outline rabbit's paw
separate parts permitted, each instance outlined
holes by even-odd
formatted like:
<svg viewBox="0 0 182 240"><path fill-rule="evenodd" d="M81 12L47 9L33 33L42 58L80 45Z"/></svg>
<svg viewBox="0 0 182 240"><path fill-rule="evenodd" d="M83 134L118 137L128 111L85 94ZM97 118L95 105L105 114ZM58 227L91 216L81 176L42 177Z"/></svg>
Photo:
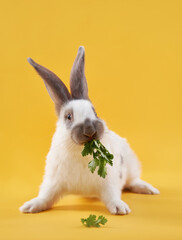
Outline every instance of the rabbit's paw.
<svg viewBox="0 0 182 240"><path fill-rule="evenodd" d="M24 203L20 208L20 211L24 213L37 213L43 211L47 209L47 205L44 200L37 197L38 198L35 198L29 201Z"/></svg>
<svg viewBox="0 0 182 240"><path fill-rule="evenodd" d="M129 214L131 211L129 207L124 201L120 200L114 200L116 201L111 201L107 207L108 207L108 209L112 214L121 215Z"/></svg>

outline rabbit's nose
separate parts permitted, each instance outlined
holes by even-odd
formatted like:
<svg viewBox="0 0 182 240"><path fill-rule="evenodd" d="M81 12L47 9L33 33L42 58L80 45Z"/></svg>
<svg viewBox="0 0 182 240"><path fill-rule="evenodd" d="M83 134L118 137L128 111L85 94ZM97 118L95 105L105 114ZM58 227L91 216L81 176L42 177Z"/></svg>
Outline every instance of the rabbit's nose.
<svg viewBox="0 0 182 240"><path fill-rule="evenodd" d="M96 130L91 120L90 119L86 119L84 123L83 132L84 135L90 138L92 138L96 132Z"/></svg>

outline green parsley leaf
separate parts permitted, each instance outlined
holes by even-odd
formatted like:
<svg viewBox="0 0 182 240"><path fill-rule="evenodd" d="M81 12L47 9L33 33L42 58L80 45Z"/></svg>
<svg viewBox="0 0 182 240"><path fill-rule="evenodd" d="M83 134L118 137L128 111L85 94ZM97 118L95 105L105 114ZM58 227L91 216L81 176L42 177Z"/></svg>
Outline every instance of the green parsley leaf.
<svg viewBox="0 0 182 240"><path fill-rule="evenodd" d="M99 140L95 140L95 139L91 141L84 144L84 148L82 152L82 156L93 155L93 160L88 163L88 167L93 174L97 166L98 168L98 175L104 178L105 178L107 174L107 170L106 165L107 163L112 166L113 165L113 161L112 161L114 157L102 144Z"/></svg>
<svg viewBox="0 0 182 240"><path fill-rule="evenodd" d="M84 148L82 152L82 156L87 156L88 154L92 155L93 153L94 148L92 146L93 143L90 142L90 144L86 144L85 143Z"/></svg>
<svg viewBox="0 0 182 240"><path fill-rule="evenodd" d="M93 173L95 170L98 165L99 167L99 161L96 159L94 159L88 163L88 167L89 167L91 172Z"/></svg>
<svg viewBox="0 0 182 240"><path fill-rule="evenodd" d="M84 219L85 218L81 218L81 221L84 226L89 227L100 227L100 224L105 225L105 224L108 220L103 216L102 215L97 218L99 219L96 219L96 215L92 215L90 214L88 218Z"/></svg>

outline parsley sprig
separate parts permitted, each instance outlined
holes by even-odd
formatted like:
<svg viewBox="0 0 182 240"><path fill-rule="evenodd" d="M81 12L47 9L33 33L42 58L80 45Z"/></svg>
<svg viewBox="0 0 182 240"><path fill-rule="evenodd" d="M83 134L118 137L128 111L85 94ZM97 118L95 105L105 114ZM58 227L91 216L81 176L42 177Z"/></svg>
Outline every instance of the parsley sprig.
<svg viewBox="0 0 182 240"><path fill-rule="evenodd" d="M98 175L104 178L106 177L107 173L106 165L107 163L112 166L113 164L113 160L112 162L113 156L102 144L99 140L95 140L95 139L91 141L86 143L85 142L84 148L82 152L82 156L87 156L88 154L93 155L93 160L88 163L88 167L93 174L95 170L98 165Z"/></svg>
<svg viewBox="0 0 182 240"><path fill-rule="evenodd" d="M85 218L81 218L81 221L84 226L89 227L100 227L100 224L105 225L105 224L108 220L103 216L102 215L97 218L99 219L96 219L96 215L92 215L90 214L88 218L84 219Z"/></svg>

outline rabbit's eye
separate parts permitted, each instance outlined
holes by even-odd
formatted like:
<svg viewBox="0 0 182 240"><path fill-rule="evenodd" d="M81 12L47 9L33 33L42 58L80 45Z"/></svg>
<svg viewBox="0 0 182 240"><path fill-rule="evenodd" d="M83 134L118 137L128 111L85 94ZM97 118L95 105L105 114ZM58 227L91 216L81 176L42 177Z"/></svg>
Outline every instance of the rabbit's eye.
<svg viewBox="0 0 182 240"><path fill-rule="evenodd" d="M72 120L72 116L71 113L68 113L67 118L68 120Z"/></svg>
<svg viewBox="0 0 182 240"><path fill-rule="evenodd" d="M66 123L68 127L70 127L74 119L73 110L71 109L67 109L64 114L64 118L65 122Z"/></svg>

